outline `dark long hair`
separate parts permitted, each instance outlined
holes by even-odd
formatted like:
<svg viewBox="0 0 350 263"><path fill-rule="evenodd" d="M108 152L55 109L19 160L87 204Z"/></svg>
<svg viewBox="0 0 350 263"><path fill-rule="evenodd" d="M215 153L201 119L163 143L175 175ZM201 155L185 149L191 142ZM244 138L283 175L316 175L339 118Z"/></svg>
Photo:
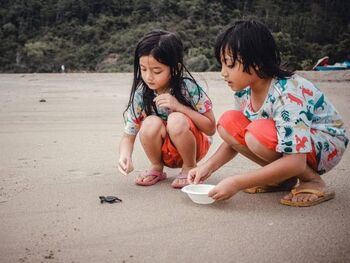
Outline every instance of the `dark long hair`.
<svg viewBox="0 0 350 263"><path fill-rule="evenodd" d="M171 76L169 85L170 89L170 94L172 95L182 104L195 109L191 102L187 100L182 92L182 88L184 84L184 71L187 73L185 77L194 82L198 89L200 89L199 85L196 82L193 77L184 65L183 60L183 46L181 40L173 33L161 30L153 30L145 35L139 42L136 47L134 58L134 77L128 104L126 109L123 114L125 119L125 114L131 106L134 116L135 112L133 102L135 94L138 88L142 88L142 96L144 104L144 110L147 116L152 114L153 112L158 115L155 103L153 101L155 95L153 90L149 88L142 78L139 61L141 56L152 56L159 62L170 67Z"/></svg>
<svg viewBox="0 0 350 263"><path fill-rule="evenodd" d="M237 60L242 63L244 72L250 73L250 68L251 66L260 78L273 78L284 79L290 77L294 72L282 68L280 54L275 41L269 29L262 23L254 19L240 20L234 23L234 25L228 28L217 36L215 47L215 56L221 66L221 57L229 52L235 64Z"/></svg>

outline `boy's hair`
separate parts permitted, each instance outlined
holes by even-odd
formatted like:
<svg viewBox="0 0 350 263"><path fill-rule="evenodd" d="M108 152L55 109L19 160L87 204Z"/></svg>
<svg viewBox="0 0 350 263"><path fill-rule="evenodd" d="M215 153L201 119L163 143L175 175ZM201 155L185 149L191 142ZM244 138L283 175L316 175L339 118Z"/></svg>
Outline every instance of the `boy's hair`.
<svg viewBox="0 0 350 263"><path fill-rule="evenodd" d="M240 20L234 23L234 25L228 28L217 36L215 47L215 56L221 66L221 58L228 54L232 58L234 63L238 62L242 63L244 72L250 73L250 67L252 67L258 76L261 78L275 77L280 79L284 79L293 75L293 72L281 68L281 60L279 51L272 35L268 28L262 23L254 19Z"/></svg>
<svg viewBox="0 0 350 263"><path fill-rule="evenodd" d="M135 115L133 104L135 93L139 87L142 88L142 94L144 105L144 109L147 116L152 114L154 112L158 115L155 103L153 101L155 95L153 90L149 88L142 78L140 66L140 57L145 56L153 56L157 61L170 67L171 76L169 85L170 87L170 92L180 103L185 105L194 109L193 105L185 97L182 91L182 86L185 85L183 81L184 79L184 70L187 74L186 78L187 78L196 84L197 87L200 88L190 73L184 65L183 60L183 45L180 39L173 33L161 30L153 30L145 35L137 44L134 56L134 75L132 87L128 104L126 109L124 112L124 117L127 110L131 107L134 115Z"/></svg>

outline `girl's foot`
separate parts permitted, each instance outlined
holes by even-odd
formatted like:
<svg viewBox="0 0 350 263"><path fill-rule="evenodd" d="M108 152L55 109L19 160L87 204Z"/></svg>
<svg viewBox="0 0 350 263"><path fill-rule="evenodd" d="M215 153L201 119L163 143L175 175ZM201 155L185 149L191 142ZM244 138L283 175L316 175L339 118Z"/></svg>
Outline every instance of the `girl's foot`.
<svg viewBox="0 0 350 263"><path fill-rule="evenodd" d="M155 175L151 175L151 171L152 173L153 171L157 174L162 173L163 171L163 166L161 165L151 165L149 169L146 172L142 173L136 177L135 182L137 184L143 185L148 183L152 181L154 181L155 178L159 176Z"/></svg>
<svg viewBox="0 0 350 263"><path fill-rule="evenodd" d="M173 188L177 188L180 189L185 186L189 184L188 179L187 181L188 173L193 167L182 167L182 169L180 173L178 174L174 180L171 185Z"/></svg>

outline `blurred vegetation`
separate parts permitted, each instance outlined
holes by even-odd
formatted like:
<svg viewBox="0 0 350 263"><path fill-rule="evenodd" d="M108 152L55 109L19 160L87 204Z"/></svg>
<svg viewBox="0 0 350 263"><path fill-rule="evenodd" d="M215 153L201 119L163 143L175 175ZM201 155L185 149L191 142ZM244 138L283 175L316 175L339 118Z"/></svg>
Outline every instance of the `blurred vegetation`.
<svg viewBox="0 0 350 263"><path fill-rule="evenodd" d="M349 57L350 45L350 1L336 0L303 1L299 0L285 1L277 0L159 0L36 0L0 0L0 72L58 72L63 63L68 71L128 72L132 70L134 48L138 40L150 29L163 29L177 32L184 43L187 64L190 69L196 71L211 71L218 70L219 66L214 57L213 48L217 33L237 19L253 16L258 18L269 26L276 39L284 60L296 69L309 69L321 56L329 55L332 62L341 61Z"/></svg>

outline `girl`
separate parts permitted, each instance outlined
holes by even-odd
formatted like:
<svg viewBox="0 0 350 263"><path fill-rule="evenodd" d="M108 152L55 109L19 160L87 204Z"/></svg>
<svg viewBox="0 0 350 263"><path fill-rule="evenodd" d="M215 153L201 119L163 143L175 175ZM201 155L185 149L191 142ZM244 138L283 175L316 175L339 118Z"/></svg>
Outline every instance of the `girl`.
<svg viewBox="0 0 350 263"><path fill-rule="evenodd" d="M216 129L211 101L183 64L183 44L173 33L158 30L149 33L137 44L134 61L134 78L129 101L124 113L125 127L119 150L120 155L118 167L120 172L125 175L133 171L132 155L133 147L137 133L146 154L151 164L149 169L140 174L135 180L136 184L146 186L152 185L166 178L166 174L163 170L164 165L172 168L181 167L181 171L171 185L175 188L181 188L188 184L187 179L188 171L195 166L198 161L206 155L210 145L208 136L214 135ZM188 76L184 78L184 70Z"/></svg>
<svg viewBox="0 0 350 263"><path fill-rule="evenodd" d="M334 197L334 192L327 190L325 183L320 176L334 167L340 160L348 143L342 119L337 111L325 95L309 81L280 67L280 56L273 38L267 27L261 23L253 20L237 22L218 37L215 50L217 59L222 65L221 73L231 90L235 92L235 101L234 110L225 112L218 121L218 131L223 142L213 156L202 165L189 172L188 180L192 183L197 183L205 180L216 170L240 153L263 167L257 170L226 178L219 183L208 195L217 200L223 200L231 197L239 191L245 189L249 193L283 190L289 185L289 189L295 184L291 183L295 177L299 179L299 185L292 189L291 193L281 199L281 204L296 206L308 206L316 204Z"/></svg>

